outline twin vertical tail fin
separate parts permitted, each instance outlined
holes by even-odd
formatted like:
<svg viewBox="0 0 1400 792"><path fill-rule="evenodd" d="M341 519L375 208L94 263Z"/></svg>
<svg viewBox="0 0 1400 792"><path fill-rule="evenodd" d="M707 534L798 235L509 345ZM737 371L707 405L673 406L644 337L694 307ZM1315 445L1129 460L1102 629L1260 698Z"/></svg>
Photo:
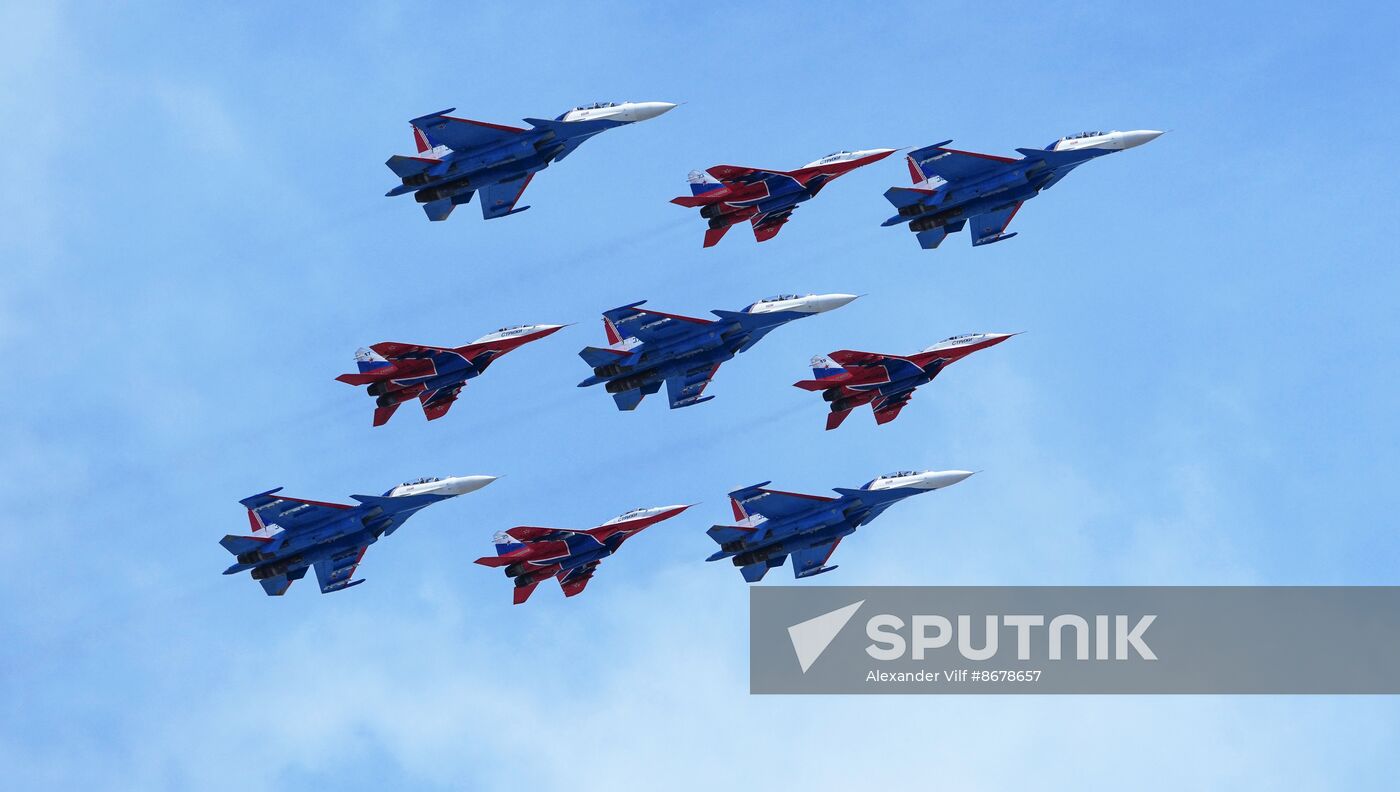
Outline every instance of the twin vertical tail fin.
<svg viewBox="0 0 1400 792"><path fill-rule="evenodd" d="M706 248L714 246L719 242L732 226L732 224L721 226L717 228L708 228L705 233L702 247Z"/></svg>
<svg viewBox="0 0 1400 792"><path fill-rule="evenodd" d="M953 140L946 140L939 143L913 150L907 156L907 162L913 184L918 184L931 178L936 175L934 169L929 167L931 163L944 153L943 147L949 144Z"/></svg>
<svg viewBox="0 0 1400 792"><path fill-rule="evenodd" d="M513 604L519 605L526 602L537 586L540 581L534 580L523 585L517 585L513 591Z"/></svg>
<svg viewBox="0 0 1400 792"><path fill-rule="evenodd" d="M816 356L811 359L810 364L812 368L814 379L800 381L793 384L797 387L811 391L822 391L837 387L839 383L834 383L829 380L846 375L848 371L830 358L826 356Z"/></svg>
<svg viewBox="0 0 1400 792"><path fill-rule="evenodd" d="M396 402L387 406L377 407L374 412L372 425L376 427L386 424L397 409L401 406L401 402Z"/></svg>
<svg viewBox="0 0 1400 792"><path fill-rule="evenodd" d="M723 184L712 176L702 171L696 170L692 170L688 175L687 179L693 196L698 196L722 188Z"/></svg>
<svg viewBox="0 0 1400 792"><path fill-rule="evenodd" d="M846 373L846 369L838 364L828 356L816 356L811 359L810 364L813 370L814 377L819 380L832 378Z"/></svg>
<svg viewBox="0 0 1400 792"><path fill-rule="evenodd" d="M525 544L515 539L504 531L495 533L492 540L497 556L504 556L524 548Z"/></svg>
<svg viewBox="0 0 1400 792"><path fill-rule="evenodd" d="M828 414L826 424L826 430L829 431L838 428L850 414L850 408L840 410L834 409Z"/></svg>
<svg viewBox="0 0 1400 792"><path fill-rule="evenodd" d="M387 359L370 349L366 348L361 348L356 351L354 358L359 372L362 374L373 372L393 365Z"/></svg>

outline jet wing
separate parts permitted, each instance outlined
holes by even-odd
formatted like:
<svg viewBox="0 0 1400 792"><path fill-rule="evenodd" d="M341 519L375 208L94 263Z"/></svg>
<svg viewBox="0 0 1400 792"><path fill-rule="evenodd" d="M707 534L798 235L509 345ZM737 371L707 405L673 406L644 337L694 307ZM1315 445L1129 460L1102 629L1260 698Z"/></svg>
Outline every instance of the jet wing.
<svg viewBox="0 0 1400 792"><path fill-rule="evenodd" d="M434 420L446 414L461 392L463 384L459 383L430 391L426 391L419 396L420 401L427 420Z"/></svg>
<svg viewBox="0 0 1400 792"><path fill-rule="evenodd" d="M758 242L766 241L776 236L783 226L790 218L795 207L790 206L773 212L756 214L751 219L754 234Z"/></svg>
<svg viewBox="0 0 1400 792"><path fill-rule="evenodd" d="M703 392L708 385L719 368L717 364L710 367L691 371L685 374L671 377L666 380L671 409L697 404L712 398L702 396Z"/></svg>
<svg viewBox="0 0 1400 792"><path fill-rule="evenodd" d="M455 352L451 348L394 342L381 342L370 346L371 350L388 360L393 360L411 356L417 358L427 357L423 353Z"/></svg>
<svg viewBox="0 0 1400 792"><path fill-rule="evenodd" d="M790 554L792 558L794 577L799 579L834 569L836 567L825 567L825 564L830 558L842 539L838 538L828 543L795 551Z"/></svg>
<svg viewBox="0 0 1400 792"><path fill-rule="evenodd" d="M932 146L912 151L908 158L911 169L917 169L925 179L937 177L949 183L977 178L984 178L1000 171L1010 170L1010 166L1020 164L1018 159L951 149L940 146Z"/></svg>
<svg viewBox="0 0 1400 792"><path fill-rule="evenodd" d="M748 185L772 180L787 179L796 179L792 173L777 170L728 165L717 165L706 170L708 174L724 183Z"/></svg>
<svg viewBox="0 0 1400 792"><path fill-rule="evenodd" d="M652 343L693 333L697 328L714 324L711 320L649 310L640 308L641 302L607 311L603 315L607 328L610 343L618 343L627 338L635 338L644 343Z"/></svg>
<svg viewBox="0 0 1400 792"><path fill-rule="evenodd" d="M882 365L896 360L909 362L909 358L893 355L864 352L852 350L838 350L827 356L844 367L870 367Z"/></svg>
<svg viewBox="0 0 1400 792"><path fill-rule="evenodd" d="M572 597L582 592L593 575L600 562L595 561L558 573L556 577L565 596Z"/></svg>
<svg viewBox="0 0 1400 792"><path fill-rule="evenodd" d="M881 425L894 420L902 409L909 401L914 391L909 390L890 397L882 397L872 402L872 408L877 425Z"/></svg>
<svg viewBox="0 0 1400 792"><path fill-rule="evenodd" d="M1004 234L1006 228L1017 213L1022 204L1019 202L1007 208L971 218L971 233L974 246L988 244L1008 238L1016 234Z"/></svg>
<svg viewBox="0 0 1400 792"><path fill-rule="evenodd" d="M516 205L535 174L531 173L522 178L507 182L482 187L479 191L481 198L480 203L484 219L492 219L523 211L529 208L528 206L517 209Z"/></svg>
<svg viewBox="0 0 1400 792"><path fill-rule="evenodd" d="M328 593L348 588L363 582L363 580L350 580L369 545L363 545L319 561L314 564L318 582L322 593Z"/></svg>
<svg viewBox="0 0 1400 792"><path fill-rule="evenodd" d="M410 123L423 134L431 146L445 145L456 152L500 143L526 131L522 128L448 116L444 112L413 119Z"/></svg>
<svg viewBox="0 0 1400 792"><path fill-rule="evenodd" d="M254 531L263 531L275 525L289 532L314 527L345 516L346 511L355 508L349 505L330 503L278 496L279 488L262 494L249 497L240 501L248 510L250 525Z"/></svg>
<svg viewBox="0 0 1400 792"><path fill-rule="evenodd" d="M761 487L750 487L730 494L736 509L736 516L742 512L742 519L756 514L771 520L781 519L805 512L823 503L834 501L835 498L765 489Z"/></svg>
<svg viewBox="0 0 1400 792"><path fill-rule="evenodd" d="M571 536L587 534L587 531L547 527L531 526L517 526L503 532L508 536L521 542L557 541L566 539Z"/></svg>

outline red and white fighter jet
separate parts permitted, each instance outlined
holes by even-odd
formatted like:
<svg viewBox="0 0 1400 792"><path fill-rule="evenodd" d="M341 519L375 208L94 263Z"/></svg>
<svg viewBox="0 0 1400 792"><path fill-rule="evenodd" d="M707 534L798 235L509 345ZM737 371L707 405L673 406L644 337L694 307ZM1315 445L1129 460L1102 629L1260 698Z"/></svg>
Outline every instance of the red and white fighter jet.
<svg viewBox="0 0 1400 792"><path fill-rule="evenodd" d="M917 387L932 381L946 366L974 352L997 344L1016 334L996 333L975 333L951 337L913 355L903 356L844 350L813 358L811 364L815 378L794 383L796 387L812 391L820 391L830 406L826 430L839 427L853 408L870 403L877 424L885 424L897 417Z"/></svg>
<svg viewBox="0 0 1400 792"><path fill-rule="evenodd" d="M894 149L872 149L859 151L839 151L821 158L793 171L782 171L718 164L706 172L692 171L688 177L693 195L674 198L671 202L681 206L700 209L701 217L708 221L709 226L704 238L704 247L714 246L734 223L750 220L757 242L773 238L790 217L797 204L811 199L828 183L841 175L889 156Z"/></svg>
<svg viewBox="0 0 1400 792"><path fill-rule="evenodd" d="M571 597L583 591L601 561L616 552L628 538L657 523L671 518L688 509L689 505L674 505L631 510L592 529L578 530L527 526L518 526L497 534L493 539L497 555L478 558L475 563L490 567L503 567L505 574L514 581L513 603L524 604L539 583L552 576L557 579L565 596Z"/></svg>

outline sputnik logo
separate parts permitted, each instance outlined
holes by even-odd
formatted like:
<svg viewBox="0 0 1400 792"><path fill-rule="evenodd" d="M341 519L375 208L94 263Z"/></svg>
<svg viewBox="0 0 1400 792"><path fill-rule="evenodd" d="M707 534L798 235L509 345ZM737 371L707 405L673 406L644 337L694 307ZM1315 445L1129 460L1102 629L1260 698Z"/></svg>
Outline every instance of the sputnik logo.
<svg viewBox="0 0 1400 792"><path fill-rule="evenodd" d="M803 675L809 669L829 646L866 600L862 600L788 627L789 635Z"/></svg>

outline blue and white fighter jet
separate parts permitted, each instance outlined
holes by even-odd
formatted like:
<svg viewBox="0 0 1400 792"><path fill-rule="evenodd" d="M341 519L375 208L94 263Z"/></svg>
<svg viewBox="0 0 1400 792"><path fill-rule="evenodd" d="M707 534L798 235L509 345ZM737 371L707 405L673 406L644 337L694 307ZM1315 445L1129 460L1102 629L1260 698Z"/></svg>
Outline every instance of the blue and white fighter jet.
<svg viewBox="0 0 1400 792"><path fill-rule="evenodd" d="M225 575L251 570L251 577L259 582L269 596L281 596L314 565L322 594L342 590L363 582L352 577L368 546L398 529L410 516L430 504L478 490L495 480L495 476L425 478L398 485L380 496L351 495L358 505L321 502L277 495L279 488L243 499L241 503L247 508L251 535L226 535L219 544L236 557L236 563L224 570Z"/></svg>
<svg viewBox="0 0 1400 792"><path fill-rule="evenodd" d="M392 155L385 163L403 182L385 194L391 197L413 192L430 220L445 220L456 206L467 204L479 190L483 217L489 220L524 211L530 207L515 207L534 174L569 155L586 140L602 131L656 117L677 106L666 102L601 103L575 108L552 120L524 118L530 129L452 117L453 108L412 119L417 155Z"/></svg>
<svg viewBox="0 0 1400 792"><path fill-rule="evenodd" d="M899 213L883 222L884 226L907 224L925 250L937 248L948 234L960 231L970 221L973 246L980 246L1008 239L1017 234L1005 232L1022 203L1055 184L1076 167L1092 159L1148 143L1164 133L1153 129L1122 132L1086 132L1057 140L1044 149L1017 148L1023 158L1017 159L945 148L951 140L910 152L907 159L914 187L891 187L884 195Z"/></svg>
<svg viewBox="0 0 1400 792"><path fill-rule="evenodd" d="M722 363L755 346L766 334L788 322L839 308L858 298L853 294L798 295L790 294L763 299L737 312L714 310L717 321L643 309L644 301L616 308L602 314L609 347L587 347L578 354L593 370L593 375L579 383L579 388L603 383L621 411L634 410L645 396L658 392L664 382L672 409L698 404L714 397L701 395Z"/></svg>
<svg viewBox="0 0 1400 792"><path fill-rule="evenodd" d="M876 518L891 505L908 497L960 483L974 473L960 470L940 471L903 471L876 478L858 489L836 488L837 498L765 489L768 482L730 492L735 524L714 526L706 532L721 547L707 561L730 558L747 582L758 582L772 568L780 567L791 555L794 577L800 579L828 572L838 567L825 565L842 539Z"/></svg>

